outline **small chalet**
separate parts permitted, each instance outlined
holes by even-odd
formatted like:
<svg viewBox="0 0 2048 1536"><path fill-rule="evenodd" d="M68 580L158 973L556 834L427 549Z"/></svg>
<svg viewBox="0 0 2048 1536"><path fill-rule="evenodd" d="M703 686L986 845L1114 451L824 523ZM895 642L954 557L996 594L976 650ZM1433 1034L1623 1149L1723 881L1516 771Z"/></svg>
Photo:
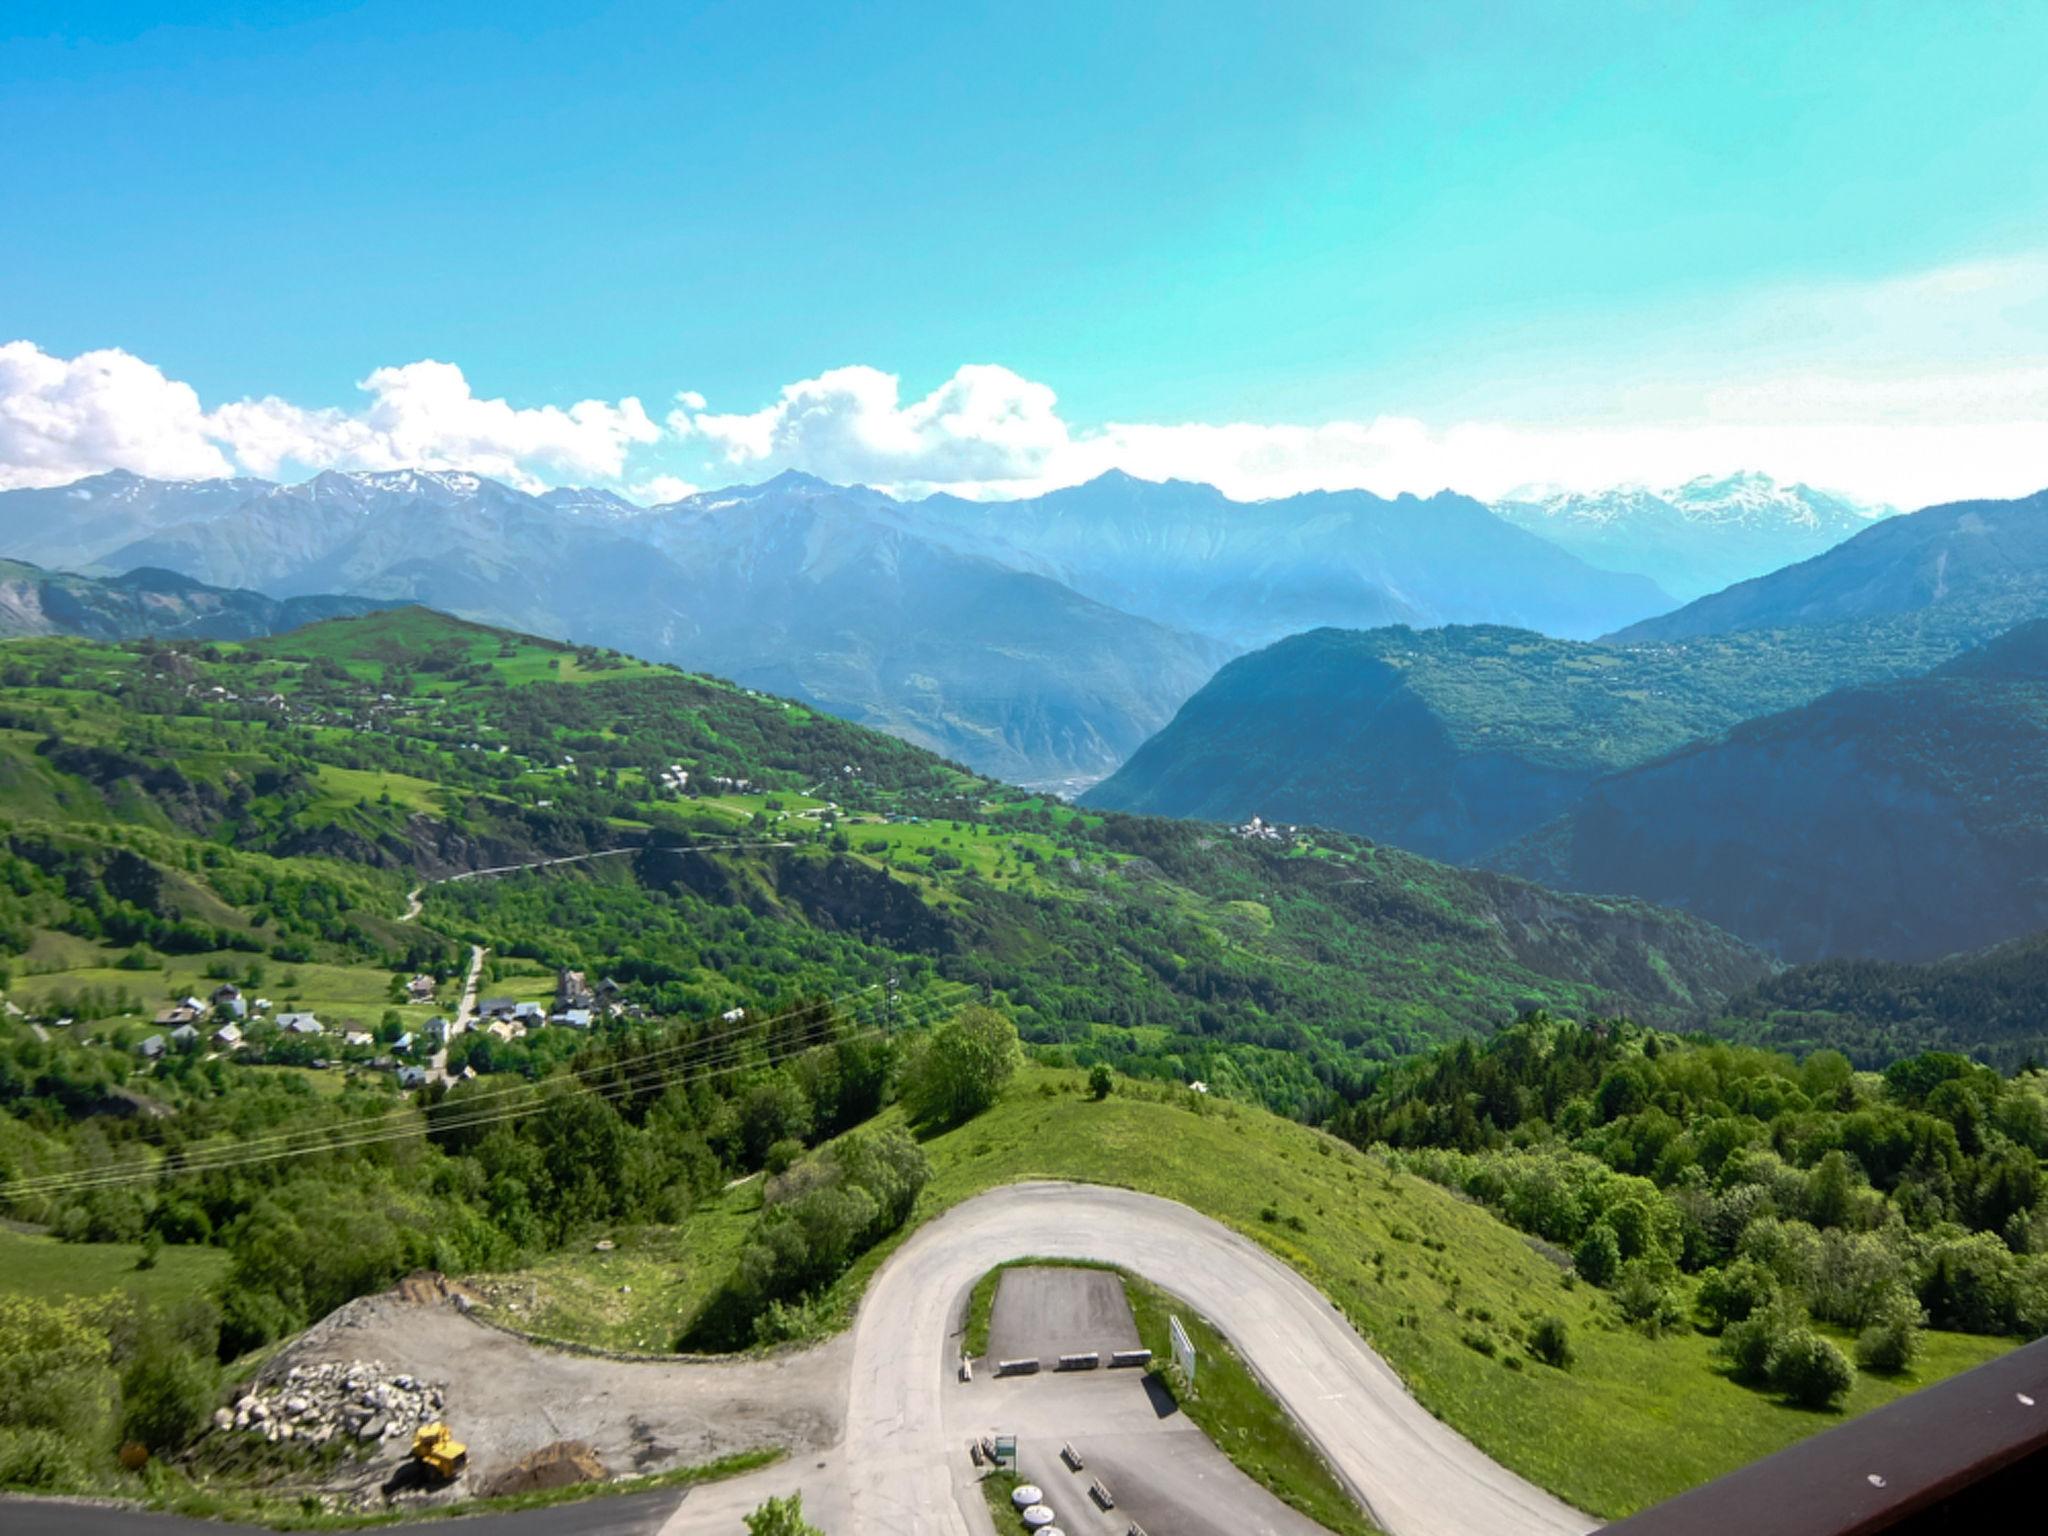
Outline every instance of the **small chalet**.
<svg viewBox="0 0 2048 1536"><path fill-rule="evenodd" d="M407 991L412 1001L416 1003L432 1002L438 983L433 976L422 974L414 977L407 983Z"/></svg>
<svg viewBox="0 0 2048 1536"><path fill-rule="evenodd" d="M241 1045L243 1038L241 1030L235 1025L231 1023L220 1026L211 1036L212 1045L221 1050L230 1052Z"/></svg>
<svg viewBox="0 0 2048 1536"><path fill-rule="evenodd" d="M286 1033L301 1036L314 1036L324 1033L324 1027L311 1012L286 1012L277 1015L276 1022L280 1030Z"/></svg>
<svg viewBox="0 0 2048 1536"><path fill-rule="evenodd" d="M144 1039L136 1048L138 1054L146 1060L155 1061L164 1056L167 1048L164 1036L157 1034Z"/></svg>

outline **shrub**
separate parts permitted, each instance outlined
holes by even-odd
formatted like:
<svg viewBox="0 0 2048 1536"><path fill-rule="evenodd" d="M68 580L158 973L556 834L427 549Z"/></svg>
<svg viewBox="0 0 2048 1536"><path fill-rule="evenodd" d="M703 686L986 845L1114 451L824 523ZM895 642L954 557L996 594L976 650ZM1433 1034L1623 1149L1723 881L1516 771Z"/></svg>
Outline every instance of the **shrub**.
<svg viewBox="0 0 2048 1536"><path fill-rule="evenodd" d="M1539 1319L1532 1327L1528 1337L1528 1351L1533 1358L1559 1369L1569 1369L1575 1357L1569 1339L1569 1328L1564 1319L1553 1314Z"/></svg>
<svg viewBox="0 0 2048 1536"><path fill-rule="evenodd" d="M1863 1370L1892 1375L1907 1370L1917 1356L1920 1344L1920 1325L1923 1315L1916 1300L1902 1291L1895 1291L1885 1301L1857 1339L1855 1347L1856 1361Z"/></svg>
<svg viewBox="0 0 2048 1536"><path fill-rule="evenodd" d="M75 1448L58 1432L45 1428L19 1429L0 1428L0 1487L43 1492L67 1491L80 1487L86 1480L86 1471Z"/></svg>
<svg viewBox="0 0 2048 1536"><path fill-rule="evenodd" d="M1834 1407L1853 1385L1854 1373L1849 1361L1834 1343L1807 1329L1797 1327L1776 1341L1768 1367L1771 1385L1795 1403L1812 1408Z"/></svg>
<svg viewBox="0 0 2048 1536"><path fill-rule="evenodd" d="M1622 1315L1627 1321L1653 1336L1677 1325L1682 1316L1676 1297L1655 1263L1647 1260L1631 1260L1624 1267L1614 1293Z"/></svg>
<svg viewBox="0 0 2048 1536"><path fill-rule="evenodd" d="M783 1174L801 1158L803 1151L802 1143L792 1138L785 1138L775 1142L768 1147L763 1164L764 1169L771 1177Z"/></svg>
<svg viewBox="0 0 2048 1536"><path fill-rule="evenodd" d="M1775 1307L1726 1327L1716 1347L1717 1354L1734 1379L1749 1385L1762 1385L1769 1379L1772 1354L1778 1337L1785 1329Z"/></svg>
<svg viewBox="0 0 2048 1536"><path fill-rule="evenodd" d="M192 1353L167 1340L150 1340L136 1353L122 1376L122 1439L141 1444L157 1455L175 1452L190 1444L207 1426L216 1396L215 1371Z"/></svg>
<svg viewBox="0 0 2048 1536"><path fill-rule="evenodd" d="M1098 1062L1090 1070L1088 1077L1089 1090L1093 1098L1098 1101L1106 1099L1114 1089L1113 1075L1106 1064Z"/></svg>

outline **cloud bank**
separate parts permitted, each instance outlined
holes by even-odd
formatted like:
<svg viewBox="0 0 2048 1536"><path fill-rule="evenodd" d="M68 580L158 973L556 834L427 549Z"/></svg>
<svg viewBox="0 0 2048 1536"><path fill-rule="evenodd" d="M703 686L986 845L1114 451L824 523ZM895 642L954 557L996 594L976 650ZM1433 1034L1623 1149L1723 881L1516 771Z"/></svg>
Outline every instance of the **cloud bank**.
<svg viewBox="0 0 2048 1536"><path fill-rule="evenodd" d="M229 402L207 412L193 388L123 350L107 348L64 360L23 340L0 345L0 488L58 484L114 468L172 480L245 472L270 477L294 470L427 468L468 470L532 490L575 479L618 480L633 448L659 441L662 432L636 398L523 408L475 395L459 366L430 359L375 370L357 386L370 397L360 410L303 407L273 396Z"/></svg>
<svg viewBox="0 0 2048 1536"><path fill-rule="evenodd" d="M1392 412L1307 421L1071 421L1052 386L991 362L964 365L922 395L873 365L842 366L790 383L755 409L714 409L701 392L679 388L659 424L635 397L521 407L479 396L456 364L425 359L370 371L352 409L254 397L206 407L192 387L119 348L55 357L26 340L0 345L0 488L57 484L114 467L165 478L411 467L471 470L525 488L595 482L641 501L670 501L707 482L765 478L786 468L911 495L941 490L984 499L1029 495L1119 469L1145 478L1207 481L1240 500L1357 487L1385 494L1453 489L1491 500L1528 486L1585 490L1753 470L1907 508L1949 498L2028 494L2048 479L2048 254L1965 262L1884 279L1762 290L1692 307L1630 342L1632 362L1568 344L1575 383L1547 374L1487 416L1449 421Z"/></svg>

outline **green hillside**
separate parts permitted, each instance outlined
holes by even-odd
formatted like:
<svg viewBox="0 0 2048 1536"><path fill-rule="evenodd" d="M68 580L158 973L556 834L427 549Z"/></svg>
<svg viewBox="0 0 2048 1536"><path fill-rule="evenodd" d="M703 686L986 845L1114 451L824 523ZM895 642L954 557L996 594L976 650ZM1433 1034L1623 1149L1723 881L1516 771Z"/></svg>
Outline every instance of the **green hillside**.
<svg viewBox="0 0 2048 1536"><path fill-rule="evenodd" d="M2035 935L1978 952L1918 964L1854 959L1829 960L1787 969L1733 1000L1714 1027L1717 1033L1801 1052L1824 1046L1842 1051L1860 1067L1875 1068L1920 1049L1947 1049L2010 1070L2030 1062L2048 1062L2048 936Z"/></svg>
<svg viewBox="0 0 2048 1536"><path fill-rule="evenodd" d="M1209 827L1083 813L994 784L889 737L715 680L406 609L324 624L283 638L194 649L23 640L0 651L0 804L18 874L0 909L18 993L38 1006L54 993L91 1018L151 1011L205 970L239 974L251 963L366 966L381 974L365 999L301 973L298 999L349 1003L362 1020L391 971L456 969L467 942L489 946L494 968L570 966L616 976L650 1012L685 1015L896 977L907 992L963 981L1008 1000L1028 1038L1108 1055L1137 1072L1205 1077L1293 1113L1312 1113L1369 1058L1492 1026L1537 1003L1675 1018L1710 1007L1764 975L1759 958L1708 927L1637 903L1561 897L1500 876L1462 872L1345 837L1248 841ZM465 871L620 849L633 856L493 880L431 883ZM425 919L402 925L406 889L425 880Z"/></svg>
<svg viewBox="0 0 2048 1536"><path fill-rule="evenodd" d="M1569 888L1624 892L1685 907L1795 961L1831 956L1924 961L2048 930L2048 620L2023 627L1920 678L1843 690L1799 708L1762 718L1596 784L1569 814L1500 856L1501 865Z"/></svg>
<svg viewBox="0 0 2048 1536"><path fill-rule="evenodd" d="M1269 820L1338 828L1444 859L1474 860L1563 812L1597 777L1640 764L1759 714L1795 706L1842 685L1916 673L1952 654L1964 641L1937 627L1901 621L1790 631L1749 631L1682 642L1620 645L1571 642L1498 626L1315 631L1289 638L1226 666L1117 772L1083 798L1088 806L1239 822L1256 813Z"/></svg>

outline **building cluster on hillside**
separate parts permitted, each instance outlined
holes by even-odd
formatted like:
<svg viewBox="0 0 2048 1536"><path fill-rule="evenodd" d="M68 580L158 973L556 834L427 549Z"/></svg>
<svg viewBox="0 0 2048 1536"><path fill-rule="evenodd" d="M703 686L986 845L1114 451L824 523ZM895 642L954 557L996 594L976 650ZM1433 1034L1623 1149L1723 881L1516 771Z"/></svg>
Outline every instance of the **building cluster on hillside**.
<svg viewBox="0 0 2048 1536"><path fill-rule="evenodd" d="M1278 842L1291 840L1298 832L1299 828L1292 824L1284 825L1265 821L1262 816L1255 814L1246 823L1235 826L1232 830L1240 839Z"/></svg>

